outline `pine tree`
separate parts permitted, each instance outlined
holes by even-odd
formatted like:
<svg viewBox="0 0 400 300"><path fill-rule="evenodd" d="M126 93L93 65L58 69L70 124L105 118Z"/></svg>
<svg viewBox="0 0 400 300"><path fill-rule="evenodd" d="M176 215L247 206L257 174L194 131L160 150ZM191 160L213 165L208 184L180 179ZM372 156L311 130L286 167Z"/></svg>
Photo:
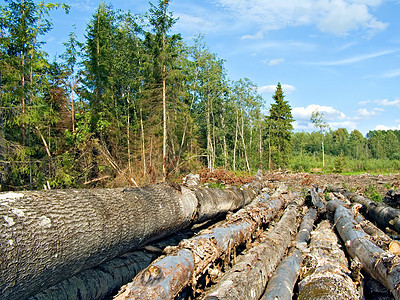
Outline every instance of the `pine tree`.
<svg viewBox="0 0 400 300"><path fill-rule="evenodd" d="M269 112L269 116L266 117L266 128L269 159L268 158L270 170L273 166L276 168L286 168L289 163L289 159L291 151L291 139L293 127L292 123L294 120L291 112L291 108L288 102L284 100L284 94L280 83L278 83L275 93L272 98L276 101L272 103Z"/></svg>

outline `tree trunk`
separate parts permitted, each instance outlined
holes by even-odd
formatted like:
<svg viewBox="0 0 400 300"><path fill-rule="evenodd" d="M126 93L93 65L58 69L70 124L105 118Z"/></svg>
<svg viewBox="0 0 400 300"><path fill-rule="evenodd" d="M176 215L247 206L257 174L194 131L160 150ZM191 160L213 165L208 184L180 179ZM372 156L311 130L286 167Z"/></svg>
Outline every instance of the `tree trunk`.
<svg viewBox="0 0 400 300"><path fill-rule="evenodd" d="M234 143L233 160L233 169L235 172L236 168L236 154L237 148L238 132L238 128L239 124L238 117L238 111L236 108L236 121L235 138Z"/></svg>
<svg viewBox="0 0 400 300"><path fill-rule="evenodd" d="M206 229L198 235L191 239L181 243L178 248L172 250L172 253L157 261L152 264L146 269L140 272L127 287L127 289L115 300L132 299L171 299L177 295L182 289L190 283L195 284L198 277L204 274L209 277L210 267L217 259L227 263L234 254L237 247L251 241L251 237L262 225L267 223L284 207L287 200L279 195L270 197L272 198L267 202L263 201L252 203L228 218L225 222L214 228L210 229Z"/></svg>
<svg viewBox="0 0 400 300"><path fill-rule="evenodd" d="M317 217L317 211L314 209L309 209L304 217L299 230L296 236L295 243L292 247L287 257L283 259L268 282L267 288L264 294L260 299L263 300L291 300L292 298L294 286L297 280L303 259L303 251L306 249L314 223Z"/></svg>
<svg viewBox="0 0 400 300"><path fill-rule="evenodd" d="M362 196L347 191L336 187L329 187L328 189L333 192L339 192L349 199L351 202L355 202L359 203L363 205L365 210L369 217L376 221L376 222L382 226L391 228L400 234L400 210L391 207L383 203L378 203L371 200Z"/></svg>
<svg viewBox="0 0 400 300"><path fill-rule="evenodd" d="M121 287L127 283L143 269L145 268L155 259L161 254L162 250L169 246L178 244L181 240L190 238L196 233L193 229L189 229L144 247L144 249L126 253L110 261L101 264L93 268L85 270L76 275L65 280L29 298L29 300L82 300L109 299L119 291Z"/></svg>
<svg viewBox="0 0 400 300"><path fill-rule="evenodd" d="M331 228L331 223L327 220L323 220L312 234L312 239L309 248L309 253L304 260L305 271L302 279L299 283L299 300L306 299L358 299L361 297L358 294L355 283L350 279L347 259L344 253L340 248L337 237Z"/></svg>
<svg viewBox="0 0 400 300"><path fill-rule="evenodd" d="M249 172L251 171L250 168L248 160L246 145L244 138L244 122L243 111L241 108L241 119L242 123L241 130L241 137L243 145L245 158L247 168Z"/></svg>
<svg viewBox="0 0 400 300"><path fill-rule="evenodd" d="M370 276L379 281L392 293L395 299L400 299L400 292L399 288L400 284L400 258L397 256L383 250L368 240L366 233L360 229L351 211L340 205L336 209L334 217L337 229L346 246L347 250L351 257L356 258L361 262L363 268Z"/></svg>
<svg viewBox="0 0 400 300"><path fill-rule="evenodd" d="M303 198L297 198L285 211L281 219L271 233L266 235L262 243L252 248L244 255L238 258L234 266L223 276L218 284L208 292L204 299L259 299L263 292L269 277L276 267L284 254L291 240L291 236L296 230L296 220L300 205L305 202Z"/></svg>
<svg viewBox="0 0 400 300"><path fill-rule="evenodd" d="M160 184L127 190L119 189L33 191L16 193L0 193L0 212L5 222L0 228L0 289L6 299L20 299L37 293L42 290L76 274L84 269L90 268L151 241L175 232L196 222L222 213L216 210L214 197L220 197L217 208L225 211L238 209L248 201L246 197L257 194L255 187L262 185L258 183L243 189L230 189L223 191L205 193L201 199L195 196L201 192L201 188L196 188L196 193L183 186ZM235 193L235 198L231 197Z"/></svg>

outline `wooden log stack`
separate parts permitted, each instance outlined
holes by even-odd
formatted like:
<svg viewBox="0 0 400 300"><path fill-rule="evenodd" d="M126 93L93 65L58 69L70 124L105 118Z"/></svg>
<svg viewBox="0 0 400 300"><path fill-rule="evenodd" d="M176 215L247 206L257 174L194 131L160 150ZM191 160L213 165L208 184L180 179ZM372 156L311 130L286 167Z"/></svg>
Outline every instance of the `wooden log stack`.
<svg viewBox="0 0 400 300"><path fill-rule="evenodd" d="M254 182L241 188L212 189L199 186L195 177L187 179L187 185L174 185L160 184L134 189L118 189L22 192L0 194L0 210L2 225L0 232L0 299L28 299L32 300L63 299L160 299L359 299L379 299L369 290L375 285L384 291L386 299L400 299L400 244L384 233L386 226L396 230L399 217L397 211L383 204L376 204L364 197L333 187L326 190L316 186L311 188L307 196L283 189L259 191L265 186L259 172Z"/></svg>

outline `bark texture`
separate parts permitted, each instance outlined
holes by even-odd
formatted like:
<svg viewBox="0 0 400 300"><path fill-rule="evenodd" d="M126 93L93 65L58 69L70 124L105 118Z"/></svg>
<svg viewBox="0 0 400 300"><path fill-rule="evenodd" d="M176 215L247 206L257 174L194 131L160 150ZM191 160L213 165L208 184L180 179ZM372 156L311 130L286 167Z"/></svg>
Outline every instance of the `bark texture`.
<svg viewBox="0 0 400 300"><path fill-rule="evenodd" d="M294 286L297 280L303 259L303 253L307 246L313 226L317 216L317 211L314 209L309 209L305 215L301 224L293 245L287 257L283 259L268 282L267 288L260 300L291 300L292 298Z"/></svg>
<svg viewBox="0 0 400 300"><path fill-rule="evenodd" d="M299 198L285 210L281 219L271 233L267 235L262 243L252 248L245 254L239 257L234 266L223 276L218 284L208 292L204 299L259 299L263 292L269 278L284 254L291 240L291 236L296 230L297 223L296 219L299 213L299 206L305 201Z"/></svg>
<svg viewBox="0 0 400 300"><path fill-rule="evenodd" d="M375 221L382 226L391 228L400 234L400 210L391 207L383 203L378 203L371 200L367 198L345 190L340 188L334 187L329 187L329 190L335 192L339 192L349 199L352 202L356 202L362 204L366 214Z"/></svg>
<svg viewBox="0 0 400 300"><path fill-rule="evenodd" d="M252 235L264 224L268 223L276 214L280 210L285 206L288 200L283 196L279 195L273 196L267 201L269 197L265 194L265 198L259 202L254 202L227 218L227 220L218 226L210 229L206 229L196 236L188 240L184 240L177 248L172 250L170 254L153 263L147 268L139 273L120 295L115 298L119 300L126 299L171 299L175 296L186 286L190 283L195 282L198 277L206 272L217 259L228 260L234 255L236 247L245 244L252 239Z"/></svg>
<svg viewBox="0 0 400 300"><path fill-rule="evenodd" d="M154 240L176 232L192 224L198 220L202 221L215 215L242 207L256 193L255 186L261 186L259 182L255 185L249 185L243 189L229 189L224 193L206 193L199 201L195 194L207 188L197 188L193 191L183 186L162 184L126 190L120 189L74 190L58 190L0 193L0 214L2 223L0 230L0 289L3 299L22 299L35 294L51 286L84 270L95 266ZM222 210L217 213L214 209L215 198L224 194L230 195L219 200L223 203L217 207Z"/></svg>
<svg viewBox="0 0 400 300"><path fill-rule="evenodd" d="M400 293L399 289L400 285L400 258L392 253L383 250L370 241L369 242L367 234L363 231L355 220L352 211L342 206L338 206L335 212L334 220L337 224L337 229L341 237L344 242L349 253L353 258L357 258L370 276L379 281L389 290L396 299L400 299Z"/></svg>
<svg viewBox="0 0 400 300"><path fill-rule="evenodd" d="M85 270L29 298L29 300L84 300L107 299L116 294L121 287L127 283L143 269L147 267L154 260L161 255L162 250L171 245L177 245L182 239L192 237L196 232L192 230L185 230L160 241L150 244L143 249L127 253L93 268Z"/></svg>
<svg viewBox="0 0 400 300"><path fill-rule="evenodd" d="M302 279L299 283L299 300L306 299L360 299L355 284L350 277L350 272L348 268L346 256L339 246L336 234L332 231L330 222L327 220L323 220L312 234L309 250L309 254L306 255L304 264L306 270L302 277Z"/></svg>

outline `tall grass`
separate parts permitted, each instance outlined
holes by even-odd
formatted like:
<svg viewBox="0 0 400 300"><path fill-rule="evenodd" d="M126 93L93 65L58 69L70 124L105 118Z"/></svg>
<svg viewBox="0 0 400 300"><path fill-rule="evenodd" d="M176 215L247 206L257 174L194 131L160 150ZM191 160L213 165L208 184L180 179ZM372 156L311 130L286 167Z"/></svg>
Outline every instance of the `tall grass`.
<svg viewBox="0 0 400 300"><path fill-rule="evenodd" d="M320 169L326 173L336 172L339 164L341 166L340 171L342 174L359 173L400 173L400 160L393 160L385 158L383 159L375 159L371 158L367 159L360 159L358 160L344 156L341 157L328 155L325 156L325 167L322 166L322 157L310 155L305 155L301 156L293 156L290 161L290 169L297 172L309 172L313 169ZM339 162L338 160L344 160Z"/></svg>

